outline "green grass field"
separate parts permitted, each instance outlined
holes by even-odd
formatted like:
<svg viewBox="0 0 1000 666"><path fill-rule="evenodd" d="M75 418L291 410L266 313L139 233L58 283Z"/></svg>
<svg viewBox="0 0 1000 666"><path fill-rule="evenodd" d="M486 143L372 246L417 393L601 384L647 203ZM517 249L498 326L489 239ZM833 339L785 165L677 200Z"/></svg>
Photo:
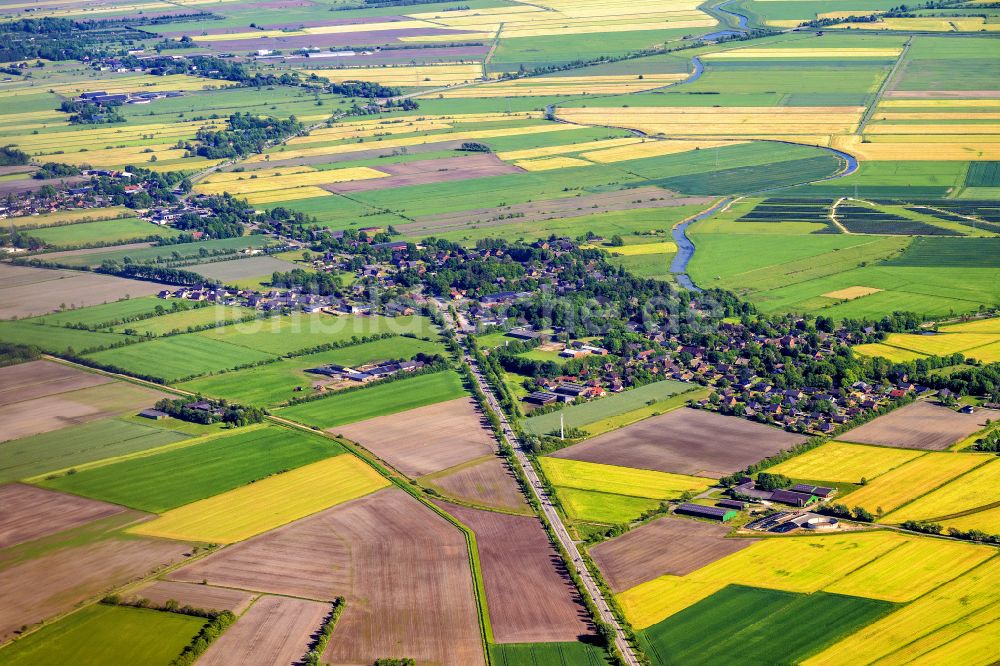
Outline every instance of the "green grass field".
<svg viewBox="0 0 1000 666"><path fill-rule="evenodd" d="M178 312L173 312L160 316L115 326L111 330L118 332L131 331L139 335L163 335L168 333L179 332L192 328L239 320L245 317L254 315L254 309L239 307L230 307L219 305L211 305L206 307L194 308ZM161 305L168 306L157 298Z"/></svg>
<svg viewBox="0 0 1000 666"><path fill-rule="evenodd" d="M640 645L655 665L680 664L723 664L735 654L750 663L788 664L797 663L894 610L897 604L856 597L817 592L809 595L735 585L730 585L711 596L653 626L639 632Z"/></svg>
<svg viewBox="0 0 1000 666"><path fill-rule="evenodd" d="M508 644L488 644L491 661L496 666L604 666L610 663L604 649L595 645L579 642L560 642L556 643Z"/></svg>
<svg viewBox="0 0 1000 666"><path fill-rule="evenodd" d="M95 267L108 260L121 261L127 257L138 263L198 258L202 250L209 252L258 248L273 244L273 239L265 235L252 235L238 238L229 238L173 245L155 246L146 248L114 249L86 254L61 256L53 259L61 264L73 266L88 266Z"/></svg>
<svg viewBox="0 0 1000 666"><path fill-rule="evenodd" d="M89 354L87 358L100 363L110 365L137 376L154 377L167 383L228 369L249 363L274 358L274 355L195 334L168 337Z"/></svg>
<svg viewBox="0 0 1000 666"><path fill-rule="evenodd" d="M657 382L588 402L570 406L562 410L526 419L524 427L527 431L537 434L547 434L559 428L561 414L567 428L576 428L643 407L651 401L657 402L698 387L686 383L667 380Z"/></svg>
<svg viewBox="0 0 1000 666"><path fill-rule="evenodd" d="M436 329L428 318L417 316L387 317L334 316L323 314L295 314L284 316L218 328L198 333L198 337L212 341L218 341L261 353L280 355L325 344L348 341L353 338L386 333L410 333L423 337L436 337Z"/></svg>
<svg viewBox="0 0 1000 666"><path fill-rule="evenodd" d="M206 377L183 383L177 386L182 389L211 396L226 398L238 402L263 406L275 406L296 397L309 395L312 383L323 377L307 373L306 369L332 363L353 366L375 361L404 358L409 359L418 353L439 353L444 349L440 344L407 337L394 337L303 356L253 368ZM302 386L304 391L296 392L294 388Z"/></svg>
<svg viewBox="0 0 1000 666"><path fill-rule="evenodd" d="M160 227L136 218L124 218L111 220L74 224L30 231L28 235L40 239L47 245L53 247L91 247L118 242L129 242L146 239L151 237L166 238L176 237L180 232L168 227Z"/></svg>
<svg viewBox="0 0 1000 666"><path fill-rule="evenodd" d="M0 339L6 342L36 346L46 352L61 353L71 349L76 353L103 348L129 340L129 336L119 334L72 329L55 326L41 325L27 321L0 321Z"/></svg>
<svg viewBox="0 0 1000 666"><path fill-rule="evenodd" d="M26 478L99 460L144 451L180 441L186 438L184 434L150 425L135 423L112 418L69 427L4 443L4 454L0 461L0 482Z"/></svg>
<svg viewBox="0 0 1000 666"><path fill-rule="evenodd" d="M466 393L461 379L455 372L450 370L399 380L317 400L276 410L278 416L319 428L327 429L371 418L400 412L460 397Z"/></svg>
<svg viewBox="0 0 1000 666"><path fill-rule="evenodd" d="M79 666L97 666L107 664L168 664L177 656L206 623L204 618L145 609L98 605L94 605L83 609L3 648L0 652L0 663L8 666L52 664L75 664Z"/></svg>
<svg viewBox="0 0 1000 666"><path fill-rule="evenodd" d="M280 472L302 466L343 452L342 447L332 440L283 427L262 426L215 436L205 441L147 456L133 458L44 481L42 486L104 500L142 510L157 513L224 492Z"/></svg>
<svg viewBox="0 0 1000 666"><path fill-rule="evenodd" d="M153 296L133 298L82 308L68 310L32 318L27 321L54 326L59 326L71 324L82 324L86 326L101 328L105 324L134 316L154 313L157 306L166 307L169 311L169 305L162 300Z"/></svg>

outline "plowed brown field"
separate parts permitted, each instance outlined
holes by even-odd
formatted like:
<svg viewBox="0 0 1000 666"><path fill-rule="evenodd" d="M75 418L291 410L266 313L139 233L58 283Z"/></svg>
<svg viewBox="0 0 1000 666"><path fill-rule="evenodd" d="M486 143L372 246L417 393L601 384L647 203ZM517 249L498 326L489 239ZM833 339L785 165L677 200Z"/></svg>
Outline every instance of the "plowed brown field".
<svg viewBox="0 0 1000 666"><path fill-rule="evenodd" d="M260 599L231 627L218 639L210 647L198 661L201 666L227 666L235 664L242 666L273 666L297 664L309 648L313 636L317 631L331 608L329 604L283 597L265 596Z"/></svg>
<svg viewBox="0 0 1000 666"><path fill-rule="evenodd" d="M480 505L516 511L520 510L529 511L514 474L502 460L494 455L456 467L454 471L448 470L431 477L424 477L422 482L451 497Z"/></svg>
<svg viewBox="0 0 1000 666"><path fill-rule="evenodd" d="M337 664L369 664L377 658L404 655L423 663L463 666L484 662L466 540L458 529L399 489L384 489L228 548L171 574L169 579L245 589L329 601L342 594L348 602L324 658Z"/></svg>
<svg viewBox="0 0 1000 666"><path fill-rule="evenodd" d="M758 539L725 539L729 529L725 526L667 517L656 520L592 548L590 553L614 591L620 592L666 574L683 576L754 543Z"/></svg>
<svg viewBox="0 0 1000 666"><path fill-rule="evenodd" d="M492 452L495 445L491 431L486 429L483 418L472 399L464 397L395 414L370 419L331 429L337 433L359 443L407 475L415 477L445 469Z"/></svg>
<svg viewBox="0 0 1000 666"><path fill-rule="evenodd" d="M805 438L768 426L737 418L694 409L681 408L594 438L554 453L553 457L699 476L718 477L743 469L748 465L802 442Z"/></svg>
<svg viewBox="0 0 1000 666"><path fill-rule="evenodd" d="M124 596L127 600L133 600L144 598L155 604L161 605L170 600L176 600L181 606L188 605L196 608L219 611L228 610L238 614L242 613L258 595L245 591L194 584L166 581L157 581Z"/></svg>
<svg viewBox="0 0 1000 666"><path fill-rule="evenodd" d="M11 638L15 630L24 624L31 625L54 615L67 611L80 602L135 579L149 574L163 566L176 562L190 552L190 546L184 543L159 540L111 538L90 544L62 549L4 568L0 572L0 642Z"/></svg>
<svg viewBox="0 0 1000 666"><path fill-rule="evenodd" d="M513 643L575 641L579 636L594 634L585 609L560 557L550 542L539 520L533 516L515 516L468 508L441 502L439 505L475 532L480 556L488 606L494 636L496 643Z"/></svg>
<svg viewBox="0 0 1000 666"><path fill-rule="evenodd" d="M842 435L839 439L849 442L925 450L944 450L956 442L985 427L987 420L996 421L1000 416L1000 410L980 409L973 414L961 414L949 408L923 401L911 404L879 417Z"/></svg>
<svg viewBox="0 0 1000 666"><path fill-rule="evenodd" d="M55 533L124 511L123 507L111 504L21 484L0 485L0 549Z"/></svg>

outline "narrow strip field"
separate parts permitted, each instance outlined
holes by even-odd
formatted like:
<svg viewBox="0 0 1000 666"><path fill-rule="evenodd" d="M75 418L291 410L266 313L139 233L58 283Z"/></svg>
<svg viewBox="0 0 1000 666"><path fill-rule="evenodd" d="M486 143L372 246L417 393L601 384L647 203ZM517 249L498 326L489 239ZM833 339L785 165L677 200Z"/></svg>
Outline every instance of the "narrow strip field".
<svg viewBox="0 0 1000 666"><path fill-rule="evenodd" d="M166 538L219 543L230 543L242 540L327 508L370 493L390 484L373 469L352 455L344 454L266 478L258 482L166 512L159 518L130 529L132 533Z"/></svg>

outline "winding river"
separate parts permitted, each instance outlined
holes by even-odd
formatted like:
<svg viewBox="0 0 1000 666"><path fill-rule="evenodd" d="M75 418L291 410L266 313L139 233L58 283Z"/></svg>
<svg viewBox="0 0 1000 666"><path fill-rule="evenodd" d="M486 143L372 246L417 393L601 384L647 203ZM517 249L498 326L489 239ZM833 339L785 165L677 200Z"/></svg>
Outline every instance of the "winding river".
<svg viewBox="0 0 1000 666"><path fill-rule="evenodd" d="M679 284L686 289L698 292L703 291L693 283L687 272L688 266L695 253L696 247L687 234L687 228L693 223L711 216L733 201L734 197L726 197L707 210L673 227L671 233L678 250L671 263L670 270ZM843 178L856 172L859 166L858 160L849 154L829 147L818 147L835 155L844 161L844 167L831 176L798 184L801 185L828 181ZM753 196L789 187L789 184L755 191L741 196Z"/></svg>

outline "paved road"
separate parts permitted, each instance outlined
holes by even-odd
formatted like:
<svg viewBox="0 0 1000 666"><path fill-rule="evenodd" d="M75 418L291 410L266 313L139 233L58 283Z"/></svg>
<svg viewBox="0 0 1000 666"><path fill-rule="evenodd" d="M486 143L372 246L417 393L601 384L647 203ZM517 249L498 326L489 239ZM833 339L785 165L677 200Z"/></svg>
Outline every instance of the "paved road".
<svg viewBox="0 0 1000 666"><path fill-rule="evenodd" d="M627 641L624 633L592 575L583 560L577 545L570 536L555 507L527 456L520 448L514 433L491 388L474 357L469 354L464 327L457 327L448 310L443 309L442 313L448 326L454 330L464 350L464 360L468 363L479 386L491 408L499 417L505 441L514 450L517 461L528 480L533 494L539 502L559 541L572 558L571 564L583 581L587 593L595 603L602 621L614 627L616 635L615 643L629 666L639 666L639 662Z"/></svg>

